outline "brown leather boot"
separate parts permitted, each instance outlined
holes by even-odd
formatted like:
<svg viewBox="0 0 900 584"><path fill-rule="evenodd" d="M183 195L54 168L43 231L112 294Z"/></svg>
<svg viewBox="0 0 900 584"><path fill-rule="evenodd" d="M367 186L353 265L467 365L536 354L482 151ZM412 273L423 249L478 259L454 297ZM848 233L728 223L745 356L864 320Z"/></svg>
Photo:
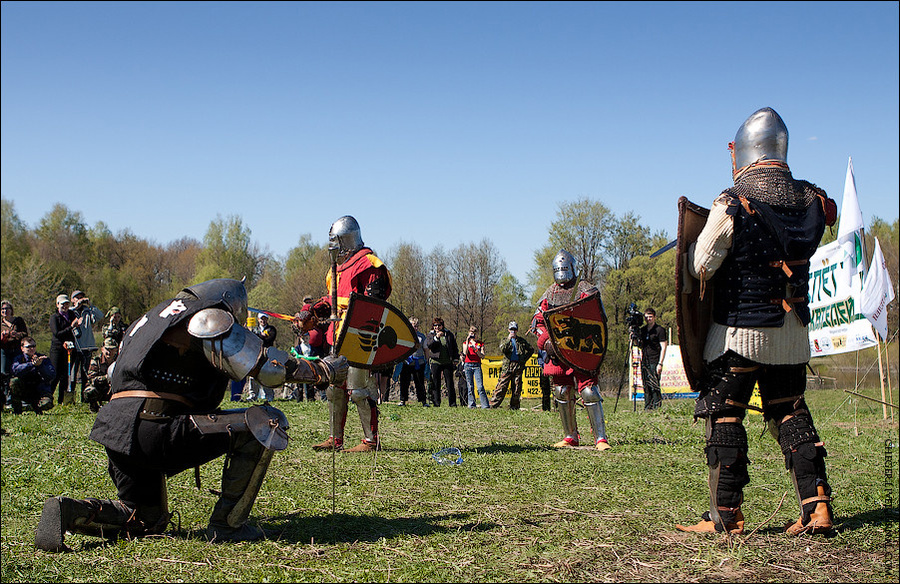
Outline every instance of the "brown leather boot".
<svg viewBox="0 0 900 584"><path fill-rule="evenodd" d="M818 534L830 532L834 526L832 511L830 506L831 498L825 494L825 488L818 485L817 490L818 495L801 501L801 515L803 506L812 503L816 503L814 510L809 514L809 521L804 524L802 515L795 523L786 526L785 532L791 535L800 535L805 533L814 534Z"/></svg>
<svg viewBox="0 0 900 584"><path fill-rule="evenodd" d="M344 452L354 453L358 453L373 452L377 449L377 445L370 443L366 441L362 441L360 444L350 449L344 450Z"/></svg>
<svg viewBox="0 0 900 584"><path fill-rule="evenodd" d="M321 451L326 450L332 450L332 448L336 450L342 450L343 446L343 441L336 441L333 437L329 437L328 439L321 443L312 446L313 450Z"/></svg>
<svg viewBox="0 0 900 584"><path fill-rule="evenodd" d="M742 534L744 530L744 517L740 508L734 508L720 507L719 510L728 532L732 534ZM707 533L721 533L721 529L717 529L716 523L712 521L708 511L703 513L701 521L694 525L690 526L685 526L678 524L675 526L678 530L686 532Z"/></svg>
<svg viewBox="0 0 900 584"><path fill-rule="evenodd" d="M567 437L562 440L552 445L555 448L573 448L579 446L579 440Z"/></svg>

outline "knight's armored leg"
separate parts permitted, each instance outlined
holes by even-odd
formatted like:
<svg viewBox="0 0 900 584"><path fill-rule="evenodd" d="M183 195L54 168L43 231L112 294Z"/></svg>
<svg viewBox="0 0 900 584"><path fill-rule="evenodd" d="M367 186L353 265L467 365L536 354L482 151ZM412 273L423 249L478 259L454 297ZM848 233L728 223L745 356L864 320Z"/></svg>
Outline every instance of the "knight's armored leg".
<svg viewBox="0 0 900 584"><path fill-rule="evenodd" d="M602 398L596 383L581 389L581 393L591 426L593 435L595 440L595 446L597 450L603 451L611 448L608 442L606 431L604 414L602 404Z"/></svg>
<svg viewBox="0 0 900 584"><path fill-rule="evenodd" d="M347 380L350 391L350 399L356 404L362 426L364 437L359 445L347 450L347 452L369 452L375 450L378 445L378 406L372 396L377 395L378 391L373 378L366 369L351 367Z"/></svg>
<svg viewBox="0 0 900 584"><path fill-rule="evenodd" d="M681 531L710 533L727 531L733 534L743 533L744 519L741 509L743 487L749 483L747 448L747 436L741 417L706 418L707 440L706 452L709 469L710 510L703 513L701 521L693 526L675 525Z"/></svg>
<svg viewBox="0 0 900 584"><path fill-rule="evenodd" d="M250 431L234 432L232 439L232 449L226 457L223 469L221 494L213 510L205 535L209 540L234 542L258 540L265 537L264 531L247 523L250 510L258 492L272 455L273 450L266 450Z"/></svg>
<svg viewBox="0 0 900 584"><path fill-rule="evenodd" d="M808 411L801 409L783 419L778 429L778 437L785 459L786 467L790 471L800 507L801 517L793 524L786 528L786 532L792 535L807 533L822 533L830 531L833 527L833 515L831 507L831 489L827 481L824 459L827 454L814 427L812 419Z"/></svg>
<svg viewBox="0 0 900 584"><path fill-rule="evenodd" d="M692 526L675 525L681 531L718 532L742 533L744 520L741 510L743 487L749 483L746 432L743 426L745 411L760 373L759 365L730 351L709 364L695 408L694 419L703 418L706 423L706 457L709 470L709 511L702 513L702 521Z"/></svg>
<svg viewBox="0 0 900 584"><path fill-rule="evenodd" d="M571 385L554 385L552 389L557 402L561 418L564 435L564 439L553 445L558 448L579 446L579 438L576 417L575 388Z"/></svg>
<svg viewBox="0 0 900 584"><path fill-rule="evenodd" d="M328 385L326 392L326 397L328 402L329 412L330 434L329 438L322 443L314 445L312 449L319 450L330 450L333 448L339 450L343 448L344 430L348 411L349 393L347 389L343 387L332 385Z"/></svg>

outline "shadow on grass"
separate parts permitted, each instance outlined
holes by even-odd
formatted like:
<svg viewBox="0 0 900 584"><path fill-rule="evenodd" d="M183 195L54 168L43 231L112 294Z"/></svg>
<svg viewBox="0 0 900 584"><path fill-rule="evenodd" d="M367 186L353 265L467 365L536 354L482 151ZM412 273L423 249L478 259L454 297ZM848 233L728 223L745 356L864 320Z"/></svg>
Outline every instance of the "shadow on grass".
<svg viewBox="0 0 900 584"><path fill-rule="evenodd" d="M462 454L470 453L481 454L496 454L550 451L558 450L550 446L507 444L489 444L491 445L463 447L460 450ZM381 452L406 453L420 453L430 455L436 452L442 448L424 448L420 447L400 448L390 448L382 447Z"/></svg>
<svg viewBox="0 0 900 584"><path fill-rule="evenodd" d="M890 523L898 521L898 507L886 509L875 509L855 514L847 517L835 516L834 520L835 524L835 529L828 533L816 535L815 537L829 538L836 537L839 533L852 531L866 527L887 527ZM762 535L774 535L784 533L785 525L771 525L760 529L756 532Z"/></svg>
<svg viewBox="0 0 900 584"><path fill-rule="evenodd" d="M300 516L296 514L275 515L257 524L267 532L267 540L285 543L308 544L313 541L318 544L332 544L362 542L374 542L383 538L389 539L401 536L415 536L424 537L436 534L461 531L489 531L499 526L492 522L475 522L459 523L469 517L469 513L453 513L415 516L389 519L371 515L354 515L338 513L333 515L315 516ZM174 540L205 540L205 528L181 529L177 527L157 536L146 536L146 540L156 537ZM74 547L84 551L114 545L119 537L113 537L89 539ZM232 545L227 542L220 545Z"/></svg>
<svg viewBox="0 0 900 584"><path fill-rule="evenodd" d="M333 515L301 517L295 514L270 517L262 526L268 530L275 530L272 539L283 542L306 543L313 541L323 544L328 544L377 541L382 538L388 539L400 536L428 536L438 533L455 532L459 530L470 531L487 531L497 527L495 523L469 522L460 526L459 522L469 518L469 513L454 513L391 518L368 515L354 515L338 513ZM453 525L442 525L448 521Z"/></svg>

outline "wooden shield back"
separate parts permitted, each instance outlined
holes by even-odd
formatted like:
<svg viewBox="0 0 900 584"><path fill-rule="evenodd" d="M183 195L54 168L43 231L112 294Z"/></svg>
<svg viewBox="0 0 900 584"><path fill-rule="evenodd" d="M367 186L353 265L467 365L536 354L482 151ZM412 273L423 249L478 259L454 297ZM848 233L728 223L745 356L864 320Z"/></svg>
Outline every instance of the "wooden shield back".
<svg viewBox="0 0 900 584"><path fill-rule="evenodd" d="M571 367L584 373L596 376L604 359L607 346L607 320L598 291L577 301L543 312L551 342L558 358Z"/></svg>
<svg viewBox="0 0 900 584"><path fill-rule="evenodd" d="M700 281L691 274L687 264L689 246L695 242L706 223L709 210L693 203L685 197L681 197L678 202L679 217L678 221L676 271L676 319L678 336L684 368L688 382L694 391L700 391L700 382L705 372L703 353L708 330L712 321L712 287L706 287L702 301L700 295L701 288Z"/></svg>

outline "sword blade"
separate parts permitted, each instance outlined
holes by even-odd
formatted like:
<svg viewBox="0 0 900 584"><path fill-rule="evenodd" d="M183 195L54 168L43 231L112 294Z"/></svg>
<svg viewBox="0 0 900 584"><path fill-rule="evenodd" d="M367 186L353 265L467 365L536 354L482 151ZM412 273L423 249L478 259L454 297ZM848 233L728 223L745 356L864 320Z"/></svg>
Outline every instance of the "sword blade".
<svg viewBox="0 0 900 584"><path fill-rule="evenodd" d="M677 238L651 254L649 258L654 258L671 249L677 244Z"/></svg>

